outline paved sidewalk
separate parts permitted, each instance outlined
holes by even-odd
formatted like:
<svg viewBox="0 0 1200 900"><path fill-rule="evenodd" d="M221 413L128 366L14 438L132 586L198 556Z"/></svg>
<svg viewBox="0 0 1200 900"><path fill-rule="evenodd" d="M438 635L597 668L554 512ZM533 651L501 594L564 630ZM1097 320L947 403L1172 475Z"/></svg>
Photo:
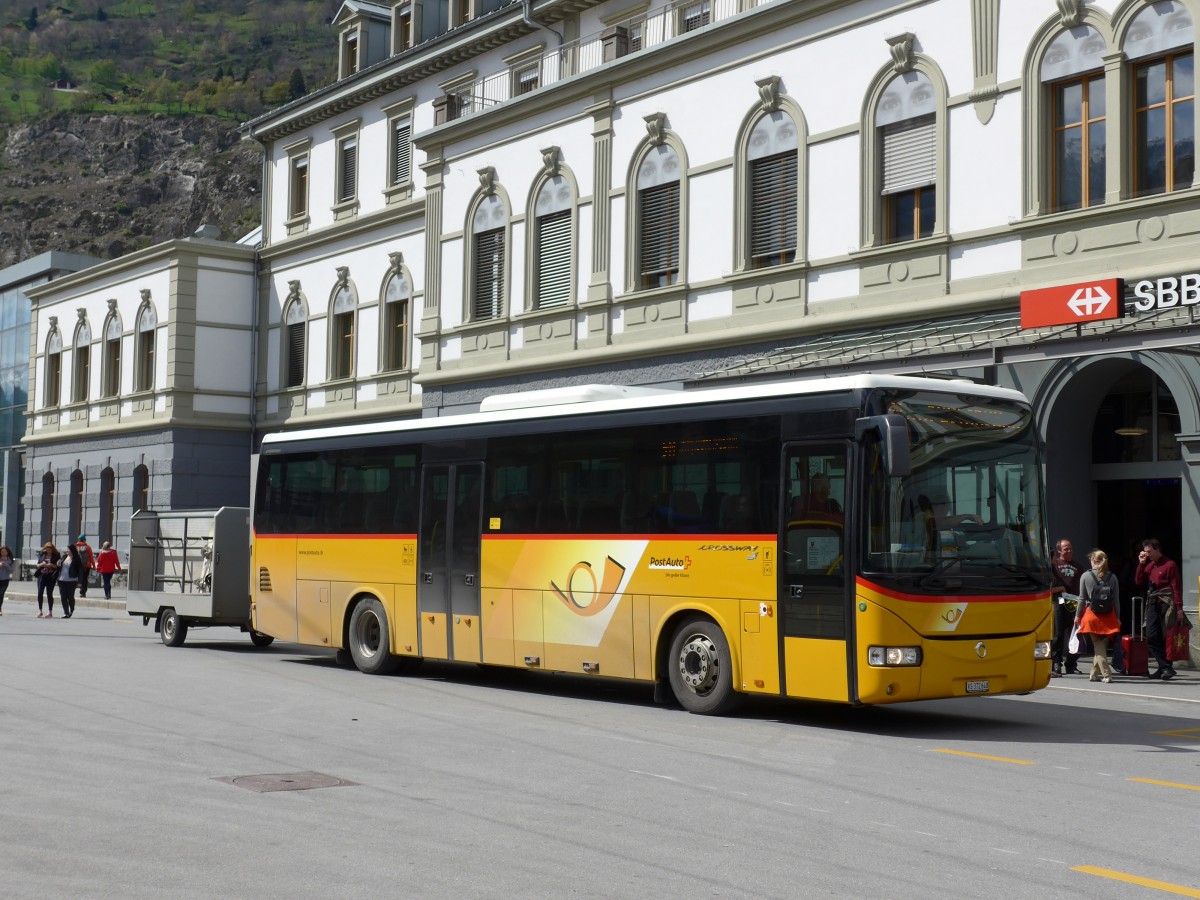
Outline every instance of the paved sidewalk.
<svg viewBox="0 0 1200 900"><path fill-rule="evenodd" d="M105 600L102 586L97 584L88 586L88 597L81 597L76 592L76 609L91 608L125 610L126 604L126 588L124 584L119 587L113 586L110 600ZM4 601L4 612L9 612L9 604L32 604L36 608L37 592L36 583L31 581L14 581L10 582ZM54 598L57 618L61 598L56 587ZM18 607L14 612L20 613L26 611ZM30 614L37 615L36 610Z"/></svg>

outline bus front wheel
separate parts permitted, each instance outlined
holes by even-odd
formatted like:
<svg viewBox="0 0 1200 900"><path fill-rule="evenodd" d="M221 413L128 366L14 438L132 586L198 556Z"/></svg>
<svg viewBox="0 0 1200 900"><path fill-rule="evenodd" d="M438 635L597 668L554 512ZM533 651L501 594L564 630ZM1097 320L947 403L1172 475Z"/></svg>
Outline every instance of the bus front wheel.
<svg viewBox="0 0 1200 900"><path fill-rule="evenodd" d="M349 649L355 666L362 672L369 674L388 674L398 669L398 658L391 655L389 645L389 630L386 612L381 602L374 598L366 598L355 607L351 617L349 629Z"/></svg>
<svg viewBox="0 0 1200 900"><path fill-rule="evenodd" d="M698 714L714 715L728 712L736 706L739 697L734 690L731 656L727 640L721 628L714 622L705 618L694 618L683 622L675 632L671 646L668 668L670 685L676 698L687 711Z"/></svg>
<svg viewBox="0 0 1200 900"><path fill-rule="evenodd" d="M252 643L255 647L264 648L273 643L275 637L252 630L249 633Z"/></svg>
<svg viewBox="0 0 1200 900"><path fill-rule="evenodd" d="M178 647L183 645L189 628L182 620L174 608L167 608L162 611L159 626L160 637L164 645L171 647Z"/></svg>

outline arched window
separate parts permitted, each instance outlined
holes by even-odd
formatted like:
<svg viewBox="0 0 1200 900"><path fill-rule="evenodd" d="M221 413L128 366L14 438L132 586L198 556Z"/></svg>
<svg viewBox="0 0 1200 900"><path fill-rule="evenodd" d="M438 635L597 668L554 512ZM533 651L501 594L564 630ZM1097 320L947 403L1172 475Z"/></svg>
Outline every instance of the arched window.
<svg viewBox="0 0 1200 900"><path fill-rule="evenodd" d="M383 371L395 371L409 368L410 324L412 289L410 277L401 269L389 275L383 292L382 305L382 348L381 357Z"/></svg>
<svg viewBox="0 0 1200 900"><path fill-rule="evenodd" d="M90 373L91 330L86 320L81 320L76 330L73 365L73 379L72 402L86 402L89 395Z"/></svg>
<svg viewBox="0 0 1200 900"><path fill-rule="evenodd" d="M102 543L106 541L113 542L114 534L116 503L116 481L114 469L107 467L100 472L100 498L99 538Z"/></svg>
<svg viewBox="0 0 1200 900"><path fill-rule="evenodd" d="M102 378L103 384L102 396L109 398L119 396L121 388L121 364L122 324L119 316L114 311L106 320L104 334L104 349Z"/></svg>
<svg viewBox="0 0 1200 900"><path fill-rule="evenodd" d="M538 310L571 305L573 298L573 269L574 191L568 178L560 173L545 179L536 195L533 212L533 253L532 306Z"/></svg>
<svg viewBox="0 0 1200 900"><path fill-rule="evenodd" d="M471 220L471 303L470 316L473 321L496 319L504 315L506 294L508 207L498 194L492 193L479 199Z"/></svg>
<svg viewBox="0 0 1200 900"><path fill-rule="evenodd" d="M305 383L306 361L305 355L306 349L307 312L302 299L296 296L288 305L283 316L285 372L285 387L299 387Z"/></svg>
<svg viewBox="0 0 1200 900"><path fill-rule="evenodd" d="M682 163L679 154L671 144L661 143L648 148L638 163L636 179L635 219L636 269L634 284L636 288L652 288L673 285L679 281L681 272L681 177Z"/></svg>
<svg viewBox="0 0 1200 900"><path fill-rule="evenodd" d="M62 338L57 326L53 326L46 344L44 403L44 407L55 407L59 405L61 397Z"/></svg>
<svg viewBox="0 0 1200 900"><path fill-rule="evenodd" d="M749 268L761 268L796 261L798 241L798 170L799 130L792 116L781 110L775 110L761 117L749 132L746 148L746 209L748 217L746 259Z"/></svg>
<svg viewBox="0 0 1200 900"><path fill-rule="evenodd" d="M132 482L133 486L131 502L132 511L136 512L150 509L149 482L149 470L144 464L140 464L134 469Z"/></svg>
<svg viewBox="0 0 1200 900"><path fill-rule="evenodd" d="M354 344L357 304L356 292L352 284L343 277L332 294L330 305L330 380L351 378L354 374L355 348Z"/></svg>
<svg viewBox="0 0 1200 900"><path fill-rule="evenodd" d="M139 311L137 321L136 368L135 391L153 391L155 381L156 317L153 307L149 302L144 302Z"/></svg>
<svg viewBox="0 0 1200 900"><path fill-rule="evenodd" d="M83 472L77 469L71 473L70 480L69 516L67 540L72 543L75 536L83 531L84 494L85 484Z"/></svg>
<svg viewBox="0 0 1200 900"><path fill-rule="evenodd" d="M1106 93L1103 57L1107 50L1107 41L1097 30L1088 24L1064 29L1052 40L1042 57L1039 69L1039 79L1048 93L1050 104L1050 203L1055 210L1071 210L1103 204L1106 192L1107 124Z"/></svg>
<svg viewBox="0 0 1200 900"><path fill-rule="evenodd" d="M1177 0L1149 3L1139 11L1125 30L1122 48L1130 64L1132 95L1132 193L1136 196L1168 192L1192 187L1194 173L1194 90L1193 53L1195 30L1191 17L1184 5Z"/></svg>
<svg viewBox="0 0 1200 900"><path fill-rule="evenodd" d="M52 473L47 472L42 479L41 506L41 535L40 542L44 544L53 540L54 536L55 516L55 480Z"/></svg>
<svg viewBox="0 0 1200 900"><path fill-rule="evenodd" d="M875 121L880 145L882 213L884 242L893 243L927 237L933 234L937 210L937 165L936 90L927 75L917 70L896 75L885 87L878 101Z"/></svg>

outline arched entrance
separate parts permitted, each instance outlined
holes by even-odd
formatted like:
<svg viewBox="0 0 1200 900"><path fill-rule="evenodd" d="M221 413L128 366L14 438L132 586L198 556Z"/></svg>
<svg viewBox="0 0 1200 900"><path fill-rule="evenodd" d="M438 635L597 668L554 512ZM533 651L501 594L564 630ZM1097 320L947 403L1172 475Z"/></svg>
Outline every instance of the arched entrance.
<svg viewBox="0 0 1200 900"><path fill-rule="evenodd" d="M1076 556L1095 545L1105 550L1122 581L1122 596L1133 594L1132 574L1141 540L1151 535L1162 540L1166 554L1185 566L1191 555L1182 540L1197 512L1180 436L1195 435L1196 407L1192 363L1168 352L1146 352L1086 357L1054 363L1036 390L1035 406L1047 445L1047 492L1050 539L1068 538L1076 545ZM1185 570L1185 597L1195 590L1194 574L1190 588ZM1123 617L1128 623L1132 609L1124 603Z"/></svg>

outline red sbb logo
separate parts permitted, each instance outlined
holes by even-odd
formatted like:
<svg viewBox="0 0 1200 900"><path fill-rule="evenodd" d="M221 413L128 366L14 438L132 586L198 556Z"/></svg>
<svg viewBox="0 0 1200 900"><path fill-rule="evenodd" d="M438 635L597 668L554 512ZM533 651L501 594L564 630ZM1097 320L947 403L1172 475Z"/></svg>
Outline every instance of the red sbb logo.
<svg viewBox="0 0 1200 900"><path fill-rule="evenodd" d="M1026 291L1021 292L1020 299L1021 328L1028 328L1059 325L1065 325L1120 318L1122 314L1123 279L1107 279L1107 280Z"/></svg>

